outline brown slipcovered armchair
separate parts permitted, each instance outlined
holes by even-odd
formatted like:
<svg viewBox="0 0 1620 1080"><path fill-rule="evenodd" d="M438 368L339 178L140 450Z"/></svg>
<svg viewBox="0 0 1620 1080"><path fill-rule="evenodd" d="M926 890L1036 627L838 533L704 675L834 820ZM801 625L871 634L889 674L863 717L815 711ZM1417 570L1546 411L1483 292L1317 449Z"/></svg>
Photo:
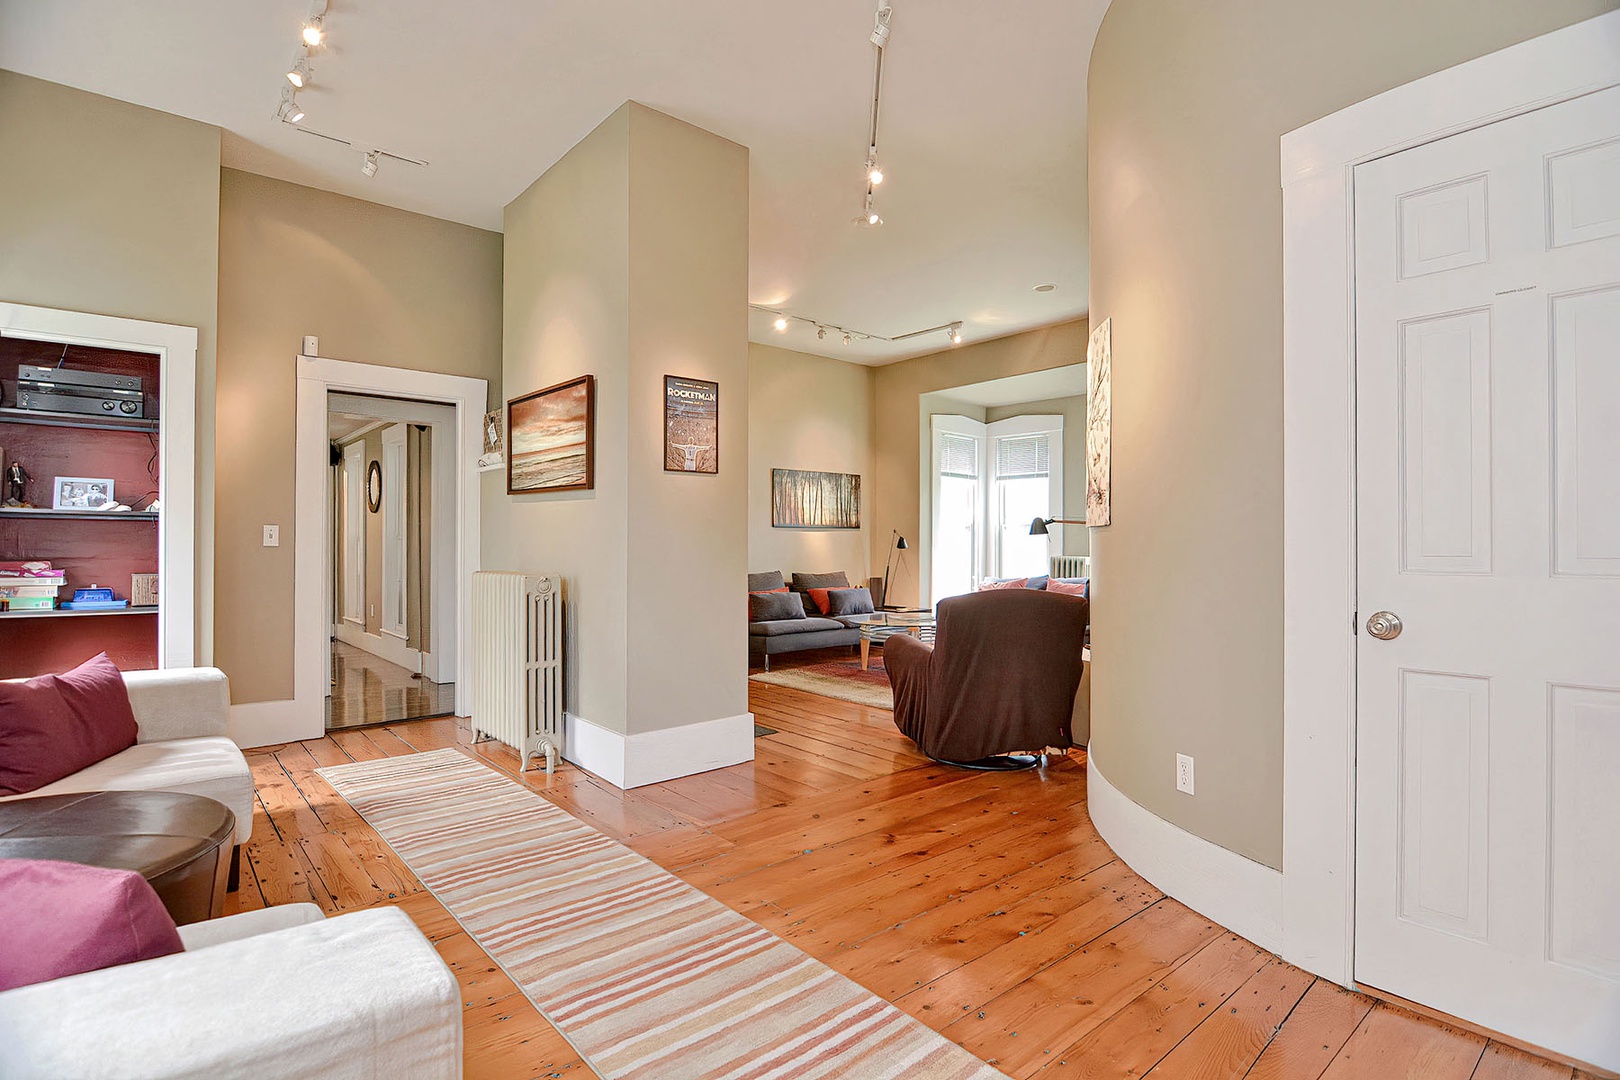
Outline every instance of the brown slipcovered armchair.
<svg viewBox="0 0 1620 1080"><path fill-rule="evenodd" d="M1071 746L1070 725L1083 668L1082 651L1089 612L1087 599L1039 590L1002 589L947 598L938 604L936 640L933 645L897 633L884 641L884 663L893 688L895 724L931 759L971 768L996 769L1032 767L1034 757L1005 757L1009 751Z"/></svg>

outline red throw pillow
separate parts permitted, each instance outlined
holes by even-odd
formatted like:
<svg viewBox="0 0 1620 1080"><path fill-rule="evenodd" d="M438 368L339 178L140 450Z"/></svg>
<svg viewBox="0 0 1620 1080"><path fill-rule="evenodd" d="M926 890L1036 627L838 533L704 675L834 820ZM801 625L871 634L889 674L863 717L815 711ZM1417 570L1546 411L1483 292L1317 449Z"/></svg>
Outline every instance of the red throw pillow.
<svg viewBox="0 0 1620 1080"><path fill-rule="evenodd" d="M984 591L1004 589L1023 589L1027 587L1028 577L1001 581L986 581L981 583L978 591Z"/></svg>
<svg viewBox="0 0 1620 1080"><path fill-rule="evenodd" d="M1083 597L1087 596L1088 582L1083 581L1077 582L1067 582L1049 579L1046 591L1054 593L1073 595Z"/></svg>
<svg viewBox="0 0 1620 1080"><path fill-rule="evenodd" d="M825 615L829 610L829 594L834 588L806 588L805 592L810 596L817 610L817 615Z"/></svg>
<svg viewBox="0 0 1620 1080"><path fill-rule="evenodd" d="M179 953L184 949L173 921L149 883L138 873L58 861L0 859L0 904L6 915L0 922L0 991L109 967Z"/></svg>
<svg viewBox="0 0 1620 1080"><path fill-rule="evenodd" d="M68 776L136 744L137 727L123 678L104 652L63 675L45 675L13 682L0 682L0 795L24 794Z"/></svg>

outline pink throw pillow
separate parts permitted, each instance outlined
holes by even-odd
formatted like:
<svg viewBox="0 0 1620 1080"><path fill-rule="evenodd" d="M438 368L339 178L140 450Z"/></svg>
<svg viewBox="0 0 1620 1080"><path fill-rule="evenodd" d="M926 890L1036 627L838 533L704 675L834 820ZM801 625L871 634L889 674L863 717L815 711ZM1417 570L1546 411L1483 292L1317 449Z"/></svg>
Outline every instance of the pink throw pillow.
<svg viewBox="0 0 1620 1080"><path fill-rule="evenodd" d="M1028 577L1003 581L985 581L980 584L978 591L985 591L1005 589L1027 589Z"/></svg>
<svg viewBox="0 0 1620 1080"><path fill-rule="evenodd" d="M1086 597L1088 593L1088 582L1065 582L1053 580L1049 580L1047 586L1048 592Z"/></svg>
<svg viewBox="0 0 1620 1080"><path fill-rule="evenodd" d="M0 991L183 951L174 922L149 884L139 873L58 861L0 859L0 942Z"/></svg>
<svg viewBox="0 0 1620 1080"><path fill-rule="evenodd" d="M0 795L24 794L68 776L136 744L137 726L121 674L104 652L62 675L45 675L15 682L0 682Z"/></svg>

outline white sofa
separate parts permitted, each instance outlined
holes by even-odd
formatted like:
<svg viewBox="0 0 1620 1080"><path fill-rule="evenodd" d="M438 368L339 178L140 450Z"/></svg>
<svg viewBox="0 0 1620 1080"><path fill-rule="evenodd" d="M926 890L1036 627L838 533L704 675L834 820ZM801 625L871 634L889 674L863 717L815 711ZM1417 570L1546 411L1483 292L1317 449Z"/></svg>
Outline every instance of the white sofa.
<svg viewBox="0 0 1620 1080"><path fill-rule="evenodd" d="M439 955L404 912L396 908L371 909L326 919L314 904L292 904L179 927L186 952L0 992L0 1075L12 1080L177 1080L281 1080L285 1078L437 1080L462 1076L461 1000L457 982Z"/></svg>
<svg viewBox="0 0 1620 1080"><path fill-rule="evenodd" d="M228 679L215 667L123 672L138 729L136 745L74 774L23 795L7 796L0 801L102 790L160 790L196 794L215 799L230 808L236 818L233 844L238 850L251 836L255 793L252 774L240 749L225 735L230 704Z"/></svg>

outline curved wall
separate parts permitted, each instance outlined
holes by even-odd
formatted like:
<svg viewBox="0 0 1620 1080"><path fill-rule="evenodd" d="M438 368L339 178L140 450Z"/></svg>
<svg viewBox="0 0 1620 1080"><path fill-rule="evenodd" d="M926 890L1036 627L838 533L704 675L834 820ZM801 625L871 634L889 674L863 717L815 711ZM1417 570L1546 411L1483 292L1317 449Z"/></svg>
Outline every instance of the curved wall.
<svg viewBox="0 0 1620 1080"><path fill-rule="evenodd" d="M1107 14L1090 60L1088 142L1092 318L1113 318L1113 524L1093 531L1095 665L1091 752L1118 790L1157 816L1250 859L1279 868L1282 846L1282 277L1279 139L1283 133L1397 85L1619 6L1615 0L1286 0L1118 0ZM1174 762L1178 751L1196 757L1196 797L1176 793Z"/></svg>

